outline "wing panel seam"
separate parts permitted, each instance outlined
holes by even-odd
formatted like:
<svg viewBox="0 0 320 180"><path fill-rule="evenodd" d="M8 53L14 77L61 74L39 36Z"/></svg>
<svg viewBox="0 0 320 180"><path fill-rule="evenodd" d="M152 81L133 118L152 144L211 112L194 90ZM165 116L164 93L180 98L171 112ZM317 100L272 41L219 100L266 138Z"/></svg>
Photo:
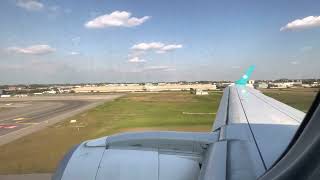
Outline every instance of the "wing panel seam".
<svg viewBox="0 0 320 180"><path fill-rule="evenodd" d="M227 107L226 119L226 123L224 124L228 125L229 123L229 113L230 99L230 91L231 93L230 88L229 86L228 93Z"/></svg>
<svg viewBox="0 0 320 180"><path fill-rule="evenodd" d="M95 180L96 180L99 172L102 161L102 160L104 156L104 154L106 150L105 148L102 154L101 158L99 162L98 168L95 175Z"/></svg>
<svg viewBox="0 0 320 180"><path fill-rule="evenodd" d="M260 150L257 142L252 129L250 124L245 110L242 102L237 88L236 89L236 90L239 100L245 116L246 120L248 124L249 129L252 135L253 139L258 151L260 157L262 162L265 169L266 171L267 169L267 168L261 152Z"/></svg>

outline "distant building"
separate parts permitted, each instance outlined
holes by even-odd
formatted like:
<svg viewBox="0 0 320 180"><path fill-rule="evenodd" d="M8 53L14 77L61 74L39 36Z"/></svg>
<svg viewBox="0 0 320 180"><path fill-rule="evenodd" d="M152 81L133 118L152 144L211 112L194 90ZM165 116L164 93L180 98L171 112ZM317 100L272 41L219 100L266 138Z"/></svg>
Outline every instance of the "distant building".
<svg viewBox="0 0 320 180"><path fill-rule="evenodd" d="M10 86L6 89L9 91L16 91L17 89L17 87L15 86Z"/></svg>
<svg viewBox="0 0 320 180"><path fill-rule="evenodd" d="M302 87L302 82L303 81L300 80L292 82L292 86L298 87Z"/></svg>
<svg viewBox="0 0 320 180"><path fill-rule="evenodd" d="M254 86L255 80L249 80L247 84L245 85L252 88L254 88Z"/></svg>
<svg viewBox="0 0 320 180"><path fill-rule="evenodd" d="M196 93L196 95L208 95L208 92L207 91L199 90L197 88Z"/></svg>
<svg viewBox="0 0 320 180"><path fill-rule="evenodd" d="M57 92L53 90L48 90L50 91L44 91L45 94L56 94Z"/></svg>
<svg viewBox="0 0 320 180"><path fill-rule="evenodd" d="M311 86L314 87L320 87L320 83L316 81L312 83Z"/></svg>
<svg viewBox="0 0 320 180"><path fill-rule="evenodd" d="M277 83L272 83L270 84L270 88L289 88L293 86L293 83L291 82L275 82Z"/></svg>
<svg viewBox="0 0 320 180"><path fill-rule="evenodd" d="M7 98L12 96L10 95L3 95L3 93L0 97L3 98Z"/></svg>
<svg viewBox="0 0 320 180"><path fill-rule="evenodd" d="M59 92L61 93L70 93L71 91L71 89L64 89Z"/></svg>
<svg viewBox="0 0 320 180"><path fill-rule="evenodd" d="M250 80L249 79L248 84L254 84L255 82L255 80Z"/></svg>
<svg viewBox="0 0 320 180"><path fill-rule="evenodd" d="M23 86L18 86L20 87L16 87L16 90L25 90L27 88Z"/></svg>
<svg viewBox="0 0 320 180"><path fill-rule="evenodd" d="M17 94L13 96L15 97L19 97L20 98L29 96L26 94Z"/></svg>
<svg viewBox="0 0 320 180"><path fill-rule="evenodd" d="M280 81L273 82L269 84L270 86L270 88L288 88L301 87L305 87L302 83L302 81L300 80L285 80L287 81L278 82Z"/></svg>
<svg viewBox="0 0 320 180"><path fill-rule="evenodd" d="M320 87L320 83L316 81L315 82L309 83L305 83L301 84L301 86L307 88L316 87Z"/></svg>
<svg viewBox="0 0 320 180"><path fill-rule="evenodd" d="M219 82L217 83L216 84L216 88L221 89L223 89L235 83L231 82Z"/></svg>
<svg viewBox="0 0 320 180"><path fill-rule="evenodd" d="M216 90L216 87L217 88L215 84L194 84L188 83L190 84L170 83L146 83L145 85L137 84L114 84L106 86L98 86L100 87L92 86L86 86L73 88L72 90L77 93L92 92L137 92L148 91L152 92L165 91L186 91L190 90L190 88L196 89L207 90Z"/></svg>
<svg viewBox="0 0 320 180"><path fill-rule="evenodd" d="M311 86L313 85L308 84L302 84L302 87L307 88L313 87Z"/></svg>
<svg viewBox="0 0 320 180"><path fill-rule="evenodd" d="M268 88L268 84L264 82L260 82L262 83L258 83L254 84L254 87L257 89L263 89Z"/></svg>

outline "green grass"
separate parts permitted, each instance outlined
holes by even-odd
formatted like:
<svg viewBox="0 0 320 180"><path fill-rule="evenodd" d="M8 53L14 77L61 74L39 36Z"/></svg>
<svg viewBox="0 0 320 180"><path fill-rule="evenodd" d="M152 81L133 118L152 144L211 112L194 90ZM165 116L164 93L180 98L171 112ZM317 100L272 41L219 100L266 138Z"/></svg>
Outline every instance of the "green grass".
<svg viewBox="0 0 320 180"><path fill-rule="evenodd" d="M262 89L262 92L267 95L282 102L291 106L304 112L307 112L311 105L319 89L315 88L293 88L291 89Z"/></svg>
<svg viewBox="0 0 320 180"><path fill-rule="evenodd" d="M212 113L216 113L221 97L221 93L217 92L213 92L208 96L196 96L186 92L178 92L174 93L143 93L131 94L100 106L71 118L65 121L35 133L24 137L13 142L0 147L0 174L31 173L41 173L52 172L63 155L70 147L84 140L95 138L125 131L158 130L200 131L210 131L214 118L215 114L207 114L197 115L183 114L183 112ZM77 126L85 126L78 129L75 125L68 123L72 119L77 119Z"/></svg>

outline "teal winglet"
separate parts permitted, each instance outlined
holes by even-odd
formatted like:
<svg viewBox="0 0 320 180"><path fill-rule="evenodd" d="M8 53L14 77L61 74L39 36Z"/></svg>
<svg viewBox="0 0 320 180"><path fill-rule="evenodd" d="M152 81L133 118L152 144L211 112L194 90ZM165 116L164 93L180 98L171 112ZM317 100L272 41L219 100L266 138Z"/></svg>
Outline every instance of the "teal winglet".
<svg viewBox="0 0 320 180"><path fill-rule="evenodd" d="M235 81L235 84L240 85L246 85L251 75L255 68L255 66L253 65L251 66L250 66L244 75L239 80Z"/></svg>

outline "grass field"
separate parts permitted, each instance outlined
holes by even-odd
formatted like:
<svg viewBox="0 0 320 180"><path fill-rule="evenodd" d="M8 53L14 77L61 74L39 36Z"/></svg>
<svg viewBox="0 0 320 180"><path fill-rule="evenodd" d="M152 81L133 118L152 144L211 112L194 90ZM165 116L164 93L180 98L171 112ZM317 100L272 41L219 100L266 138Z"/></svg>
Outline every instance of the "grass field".
<svg viewBox="0 0 320 180"><path fill-rule="evenodd" d="M143 93L129 94L112 102L105 103L105 104L50 127L0 147L0 174L35 173L39 173L52 172L63 155L70 147L85 140L121 132L130 131L155 130L201 131L210 131L215 115L220 101L222 93L218 92L213 92L208 96L197 96L184 92L167 93ZM307 110L315 96L318 89L288 89L284 90L272 89L267 89L262 91L268 95L285 103L303 111ZM70 124L70 119L76 119L78 124ZM191 114L193 113L204 113L202 114Z"/></svg>
<svg viewBox="0 0 320 180"><path fill-rule="evenodd" d="M154 130L202 131L210 131L214 118L218 107L222 93L218 92L214 92L207 96L196 96L186 92L177 92L175 93L159 93L131 94L93 109L50 127L0 147L0 174L6 174L48 172L52 172L63 155L70 147L81 142L81 141L120 132L129 131ZM77 119L77 125L70 124L70 119ZM205 113L203 114L191 114L193 113Z"/></svg>
<svg viewBox="0 0 320 180"><path fill-rule="evenodd" d="M304 112L307 112L319 89L315 88L292 88L288 89L263 89L262 92L267 95L271 97L289 105Z"/></svg>

